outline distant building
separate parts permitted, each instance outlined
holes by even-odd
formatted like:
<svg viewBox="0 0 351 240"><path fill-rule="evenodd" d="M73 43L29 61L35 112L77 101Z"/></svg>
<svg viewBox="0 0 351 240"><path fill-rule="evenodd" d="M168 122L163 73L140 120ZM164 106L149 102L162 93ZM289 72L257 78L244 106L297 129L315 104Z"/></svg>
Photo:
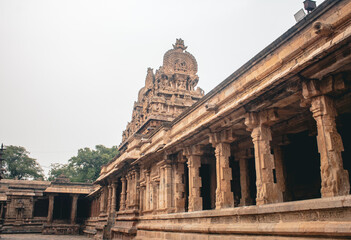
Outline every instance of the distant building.
<svg viewBox="0 0 351 240"><path fill-rule="evenodd" d="M2 233L33 233L37 232L47 234L79 234L81 224L88 218L90 203L86 196L94 190L94 185L86 183L72 183L65 177L62 176L53 182L45 181L11 180L3 178L0 182L0 218L2 221Z"/></svg>

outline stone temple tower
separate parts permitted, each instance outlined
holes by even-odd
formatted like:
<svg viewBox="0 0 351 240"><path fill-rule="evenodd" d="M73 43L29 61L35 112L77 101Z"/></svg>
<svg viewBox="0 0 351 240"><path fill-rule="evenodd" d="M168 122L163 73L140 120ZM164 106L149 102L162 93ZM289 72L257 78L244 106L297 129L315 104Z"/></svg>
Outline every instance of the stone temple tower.
<svg viewBox="0 0 351 240"><path fill-rule="evenodd" d="M154 73L153 69L148 68L144 87L139 92L138 99L134 104L131 123L129 122L126 129L123 133L122 145L132 136L135 134L147 135L163 122L169 122L174 119L187 108L203 97L204 91L198 87L195 89L199 79L197 75L197 62L193 55L186 51L187 48L182 39L177 39L172 49L165 53L163 59L163 65Z"/></svg>

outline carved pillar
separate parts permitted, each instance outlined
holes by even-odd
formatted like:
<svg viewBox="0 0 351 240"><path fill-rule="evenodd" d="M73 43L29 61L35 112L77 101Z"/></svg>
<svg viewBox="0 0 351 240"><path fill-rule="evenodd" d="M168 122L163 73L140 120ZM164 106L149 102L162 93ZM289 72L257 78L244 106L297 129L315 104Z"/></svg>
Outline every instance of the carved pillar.
<svg viewBox="0 0 351 240"><path fill-rule="evenodd" d="M276 174L277 184L279 188L279 191L281 191L283 195L284 196L285 196L286 188L286 174L284 162L283 158L283 154L281 146L276 146L278 145L274 146L274 152L275 164Z"/></svg>
<svg viewBox="0 0 351 240"><path fill-rule="evenodd" d="M248 160L242 157L239 158L240 175L241 193L240 206L247 206L251 204L252 202L252 200L250 196L249 186L250 182L249 177L248 164L247 162Z"/></svg>
<svg viewBox="0 0 351 240"><path fill-rule="evenodd" d="M313 116L317 123L317 130L318 134L317 138L318 146L318 150L320 154L321 166L321 180L322 178L321 191L322 197L330 197L344 195L348 195L350 190L349 178L347 170L344 170L341 152L344 150L341 137L337 131L335 122L336 112L333 100L329 97L325 96L320 96L312 98L310 111L313 113Z"/></svg>
<svg viewBox="0 0 351 240"><path fill-rule="evenodd" d="M139 171L137 170L136 169L133 173L133 205L134 209L139 209L139 196L140 192L138 191L140 191L139 182Z"/></svg>
<svg viewBox="0 0 351 240"><path fill-rule="evenodd" d="M105 188L104 186L101 192L100 199L100 214L103 214L105 211Z"/></svg>
<svg viewBox="0 0 351 240"><path fill-rule="evenodd" d="M194 211L199 211L203 209L203 203L201 195L201 190L202 184L199 170L201 166L201 157L202 153L200 150L200 146L192 146L194 147L189 147L185 149L185 154L188 160L189 176L189 205L188 210L189 212Z"/></svg>
<svg viewBox="0 0 351 240"><path fill-rule="evenodd" d="M258 205L271 203L282 202L283 198L281 193L276 183L274 183L273 171L275 168L274 161L274 157L271 153L270 141L272 140L271 131L270 127L266 125L271 121L273 121L276 119L275 112L267 111L258 113L250 113L246 115L245 123L251 131L251 136L253 141L255 152L256 181L257 191L256 204Z"/></svg>
<svg viewBox="0 0 351 240"><path fill-rule="evenodd" d="M172 168L171 164L167 162L164 169L164 181L165 179L164 187L164 203L165 203L164 207L168 209L169 211L172 206Z"/></svg>
<svg viewBox="0 0 351 240"><path fill-rule="evenodd" d="M164 208L164 183L165 185L164 172L165 172L164 167L160 167L159 171L160 177L159 189L159 193L160 193L158 197L159 201L159 208L162 209Z"/></svg>
<svg viewBox="0 0 351 240"><path fill-rule="evenodd" d="M153 210L157 210L159 206L158 207L159 201L159 188L160 182L157 180L156 180L152 182L152 197L151 195L152 205L153 205L152 208Z"/></svg>
<svg viewBox="0 0 351 240"><path fill-rule="evenodd" d="M135 181L136 183L135 178L136 180L135 175L135 171L133 171L130 176L130 186L131 188L129 194L130 192L130 199L129 197L130 203L130 207L131 205L134 209L135 201L135 194L136 196L135 192L136 188Z"/></svg>
<svg viewBox="0 0 351 240"><path fill-rule="evenodd" d="M184 173L184 163L183 161L179 161L177 165L176 171L175 174L175 211L178 212L184 212L185 210L185 185L183 181Z"/></svg>
<svg viewBox="0 0 351 240"><path fill-rule="evenodd" d="M127 187L126 192L126 209L128 209L130 205L131 199L131 177L130 172L126 177L127 183L126 181L127 186L126 184Z"/></svg>
<svg viewBox="0 0 351 240"><path fill-rule="evenodd" d="M145 209L145 204L147 200L146 199L146 194L145 187L146 189L145 183L144 185L140 185L140 191L139 195L140 193L139 206L140 212L144 211Z"/></svg>
<svg viewBox="0 0 351 240"><path fill-rule="evenodd" d="M105 212L109 213L111 212L111 208L112 192L112 187L110 183L108 186L108 194L107 207L107 211Z"/></svg>
<svg viewBox="0 0 351 240"><path fill-rule="evenodd" d="M77 205L78 195L76 194L75 193L72 197L71 212L71 224L75 224L76 223L77 209Z"/></svg>
<svg viewBox="0 0 351 240"><path fill-rule="evenodd" d="M126 178L124 177L121 178L122 188L120 198L120 210L125 210L126 208L126 200L125 202L126 198Z"/></svg>
<svg viewBox="0 0 351 240"><path fill-rule="evenodd" d="M302 83L302 94L306 100L301 103L305 105L307 101L311 104L310 111L311 111L316 122L318 135L317 136L318 150L320 154L321 170L321 193L322 197L330 197L344 195L348 195L350 190L350 184L347 170L344 170L341 152L344 150L342 140L336 128L335 118L337 115L335 104L332 98L326 95L331 93L334 91L342 91L347 89L343 74L327 77L320 81L316 80L304 80Z"/></svg>
<svg viewBox="0 0 351 240"><path fill-rule="evenodd" d="M54 202L54 195L50 194L49 197L48 215L47 220L48 223L52 223L53 219Z"/></svg>
<svg viewBox="0 0 351 240"><path fill-rule="evenodd" d="M116 182L112 182L111 186L112 190L111 208L110 212L113 213L116 211L116 189L117 185L116 187Z"/></svg>
<svg viewBox="0 0 351 240"><path fill-rule="evenodd" d="M230 144L221 142L213 145L215 145L216 165L216 177L217 181L216 196L216 209L226 208L230 207L234 207L234 196L231 190L232 171L229 165L229 158L231 154L230 148Z"/></svg>
<svg viewBox="0 0 351 240"><path fill-rule="evenodd" d="M151 189L150 191L150 172L148 169L145 174L146 178L146 191L145 196L146 194L145 207L146 209L144 210L150 210L151 206L150 205L151 200L150 197L151 194L150 193Z"/></svg>

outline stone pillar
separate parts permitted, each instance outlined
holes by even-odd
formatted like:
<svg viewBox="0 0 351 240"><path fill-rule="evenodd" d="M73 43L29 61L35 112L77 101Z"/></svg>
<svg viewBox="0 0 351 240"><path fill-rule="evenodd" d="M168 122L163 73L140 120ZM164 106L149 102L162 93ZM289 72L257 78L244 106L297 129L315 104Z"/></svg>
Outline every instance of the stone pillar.
<svg viewBox="0 0 351 240"><path fill-rule="evenodd" d="M250 192L249 188L250 184L248 166L247 159L246 159L242 157L240 158L239 159L240 175L241 193L240 206L247 206L251 204L252 202L252 200L250 196Z"/></svg>
<svg viewBox="0 0 351 240"><path fill-rule="evenodd" d="M111 212L111 208L112 194L112 187L110 183L108 186L108 194L107 207L107 211L105 212L109 213Z"/></svg>
<svg viewBox="0 0 351 240"><path fill-rule="evenodd" d="M105 210L105 188L104 186L101 192L100 199L100 214L103 214Z"/></svg>
<svg viewBox="0 0 351 240"><path fill-rule="evenodd" d="M277 184L279 188L279 191L281 191L283 195L284 196L285 196L286 188L286 173L283 158L283 154L281 146L276 146L278 145L274 146L274 152L275 164L276 174Z"/></svg>
<svg viewBox="0 0 351 240"><path fill-rule="evenodd" d="M168 209L166 210L172 210L169 208L172 208L172 166L171 164L167 162L164 169L164 181L165 179L164 186L164 207Z"/></svg>
<svg viewBox="0 0 351 240"><path fill-rule="evenodd" d="M152 202L153 206L152 208L153 210L157 210L159 207L159 190L160 182L157 180L156 180L152 182Z"/></svg>
<svg viewBox="0 0 351 240"><path fill-rule="evenodd" d="M130 192L129 190L130 195L129 198L130 206L134 207L135 203L135 192L136 188L135 183L135 171L133 171L130 175Z"/></svg>
<svg viewBox="0 0 351 240"><path fill-rule="evenodd" d="M347 85L343 73L332 76L328 76L319 81L314 79L303 79L302 84L302 94L305 100L301 102L302 107L311 104L310 108L317 125L317 136L318 150L320 154L321 170L321 193L322 197L330 197L344 195L348 195L350 190L350 185L347 170L344 170L341 153L344 149L341 137L337 131L335 120L337 113L333 99L326 94L331 94L335 91L341 92L347 90Z"/></svg>
<svg viewBox="0 0 351 240"><path fill-rule="evenodd" d="M271 203L282 202L283 198L281 193L276 183L274 183L273 171L275 168L274 162L274 157L271 153L270 143L272 139L270 126L269 128L268 123L275 120L276 118L275 112L268 111L264 111L259 113L250 113L246 115L245 123L251 131L251 136L253 141L255 152L256 181L257 191L256 204L259 205Z"/></svg>
<svg viewBox="0 0 351 240"><path fill-rule="evenodd" d="M310 109L317 124L317 130L318 134L317 138L318 146L318 150L320 154L321 168L321 191L322 197L329 197L345 195L349 195L350 189L349 176L347 170L344 170L343 165L342 156L341 154L344 149L341 137L336 128L335 118L337 114L335 109L334 102L330 97L323 95L322 96L318 96L311 99L311 107Z"/></svg>
<svg viewBox="0 0 351 240"><path fill-rule="evenodd" d="M175 173L175 212L184 212L185 210L185 185L183 181L184 173L184 163L181 158L181 161L178 161Z"/></svg>
<svg viewBox="0 0 351 240"><path fill-rule="evenodd" d="M150 180L150 172L148 169L145 174L146 180L146 187L145 192L146 190L145 196L146 200L145 198L145 210L150 210L151 206L150 205L150 183L151 185Z"/></svg>
<svg viewBox="0 0 351 240"><path fill-rule="evenodd" d="M1 204L0 215L0 219L4 218L3 217L3 214L4 210L3 212L4 208L4 203L0 203Z"/></svg>
<svg viewBox="0 0 351 240"><path fill-rule="evenodd" d="M140 191L139 184L139 172L138 170L134 170L132 175L133 177L133 208L137 210L138 208L139 210L139 189Z"/></svg>
<svg viewBox="0 0 351 240"><path fill-rule="evenodd" d="M76 194L75 193L72 197L71 213L71 224L75 224L76 222L77 211L77 207L78 195Z"/></svg>
<svg viewBox="0 0 351 240"><path fill-rule="evenodd" d="M125 202L126 198L126 178L124 177L121 178L122 188L120 198L120 210L125 210L126 208L126 200Z"/></svg>
<svg viewBox="0 0 351 240"><path fill-rule="evenodd" d="M54 198L55 196L51 194L50 193L49 198L48 214L47 221L48 223L52 223L53 219L54 202Z"/></svg>
<svg viewBox="0 0 351 240"><path fill-rule="evenodd" d="M140 212L141 212L147 209L145 209L145 204L147 200L146 197L146 187L145 185L141 185L140 188L140 193L139 206Z"/></svg>
<svg viewBox="0 0 351 240"><path fill-rule="evenodd" d="M226 208L230 207L234 207L234 196L231 190L232 171L229 165L229 158L231 154L230 147L230 143L215 143L216 167L216 177L217 181L216 196L216 209Z"/></svg>
<svg viewBox="0 0 351 240"><path fill-rule="evenodd" d="M164 186L165 182L164 175L165 169L164 171L164 166L163 166L159 168L160 181L159 186L159 193L160 193L158 197L159 204L158 205L160 209L163 209L164 207Z"/></svg>
<svg viewBox="0 0 351 240"><path fill-rule="evenodd" d="M192 146L194 147L189 147L185 149L185 154L188 160L189 176L189 203L188 210L189 212L194 211L201 211L203 208L203 203L201 195L201 191L202 183L199 170L201 166L201 157L202 153L200 149L200 146Z"/></svg>
<svg viewBox="0 0 351 240"><path fill-rule="evenodd" d="M111 208L111 211L109 212L114 213L116 212L116 189L117 185L116 187L116 182L112 182L111 186L112 190Z"/></svg>
<svg viewBox="0 0 351 240"><path fill-rule="evenodd" d="M31 204L31 209L30 218L33 218L34 217L35 203L37 200L38 199L34 199L32 196L31 200L32 206ZM1 220L1 216L0 214L0 218Z"/></svg>
<svg viewBox="0 0 351 240"><path fill-rule="evenodd" d="M131 199L132 187L131 182L132 178L130 173L129 173L126 178L127 178L127 183L126 198L126 209L128 209L131 204Z"/></svg>

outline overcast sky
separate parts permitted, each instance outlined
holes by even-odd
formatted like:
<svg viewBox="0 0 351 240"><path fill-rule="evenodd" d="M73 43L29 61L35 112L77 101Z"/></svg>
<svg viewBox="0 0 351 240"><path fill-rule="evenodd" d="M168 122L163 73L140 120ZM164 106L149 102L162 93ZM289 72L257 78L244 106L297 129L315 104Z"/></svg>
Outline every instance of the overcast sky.
<svg viewBox="0 0 351 240"><path fill-rule="evenodd" d="M195 0L191 1L145 0L104 1L81 0L0 0L0 143L25 147L47 172L51 163L66 163L70 157L76 155L79 148L90 147L100 144L109 147L120 144L122 133L131 117L133 103L137 98L138 91L144 84L147 67L157 69L162 63L164 53L171 48L177 38L182 38L190 53L194 55L198 63L199 86L207 93L247 61L295 24L294 14L303 7L302 0Z"/></svg>

